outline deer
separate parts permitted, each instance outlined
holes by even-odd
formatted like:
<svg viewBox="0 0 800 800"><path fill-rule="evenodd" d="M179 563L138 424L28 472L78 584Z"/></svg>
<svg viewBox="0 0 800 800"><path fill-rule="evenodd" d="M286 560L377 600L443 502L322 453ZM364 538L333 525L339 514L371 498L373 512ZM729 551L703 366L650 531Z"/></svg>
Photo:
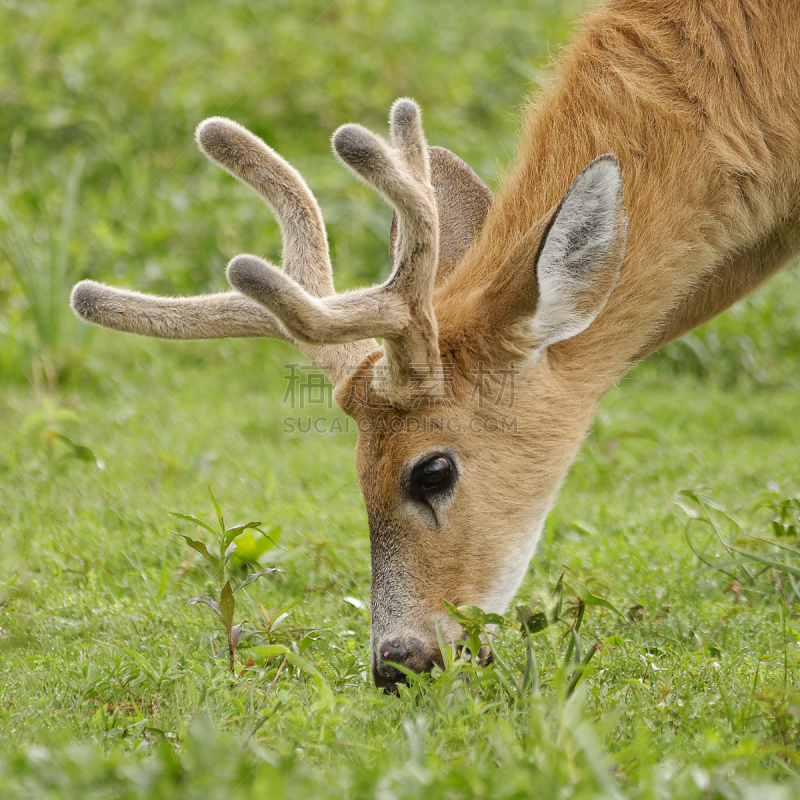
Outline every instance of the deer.
<svg viewBox="0 0 800 800"><path fill-rule="evenodd" d="M390 234L391 275L377 286L335 293L323 214L301 175L260 139L233 121L216 116L201 123L195 137L203 154L256 191L272 209L283 233L282 269L255 255L237 255L226 266L230 292L189 297L156 297L85 280L75 285L70 302L80 319L109 328L168 340L268 336L289 342L325 371L338 406L358 423L355 463L368 517L371 563L371 670L376 686L392 692L409 672L426 672L442 662L440 643L463 641L464 631L446 612L445 601L502 614L519 589L546 519L604 394L645 356L717 315L768 279L800 252L800 3L759 0L614 0L589 14L556 62L553 84L527 102L516 155L501 177L496 196L460 157L425 140L420 109L411 99L400 99L390 108L388 140L357 124L345 124L331 137L334 154L356 177L376 190L395 210ZM513 424L488 432L480 427L498 413L485 398L499 396L504 373L514 374Z"/></svg>

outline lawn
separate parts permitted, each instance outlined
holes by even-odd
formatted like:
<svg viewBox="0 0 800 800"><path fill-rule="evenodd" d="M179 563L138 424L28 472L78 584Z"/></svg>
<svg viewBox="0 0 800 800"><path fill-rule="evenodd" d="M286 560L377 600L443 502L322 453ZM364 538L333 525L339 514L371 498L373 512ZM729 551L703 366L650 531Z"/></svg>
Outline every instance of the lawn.
<svg viewBox="0 0 800 800"><path fill-rule="evenodd" d="M248 125L295 164L318 195L329 229L338 288L375 282L388 269L389 212L334 162L327 138L340 123L356 120L382 132L391 100L409 94L422 104L429 140L459 152L492 186L513 151L519 105L588 3L510 0L506 3L227 3L1 2L0 10L0 796L12 798L698 798L787 799L800 796L800 458L800 274L796 265L714 322L646 360L609 394L563 490L519 595L493 637L495 663L484 669L456 659L393 697L377 693L369 677L369 546L365 512L353 465L354 433L287 433L287 417L343 418L325 402L300 410L285 398L298 353L273 341L157 342L80 326L66 306L70 285L85 276L155 293L193 293L224 288L223 265L239 251L279 256L278 227L258 200L196 152L191 134L202 118L220 113ZM237 592L234 622L246 623L230 674L226 630L212 608L186 600L220 594L217 577L181 536L213 543L213 533L171 511L218 526L209 487L228 526L257 520L269 538L259 564L231 564L232 585L261 568L279 567ZM560 620L525 639L514 606L554 617L551 593L563 601Z"/></svg>

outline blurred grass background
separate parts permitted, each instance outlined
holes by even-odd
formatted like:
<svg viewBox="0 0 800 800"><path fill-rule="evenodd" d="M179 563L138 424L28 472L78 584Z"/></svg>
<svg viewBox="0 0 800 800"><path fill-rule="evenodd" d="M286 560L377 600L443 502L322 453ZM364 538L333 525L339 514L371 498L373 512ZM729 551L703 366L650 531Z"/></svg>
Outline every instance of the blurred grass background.
<svg viewBox="0 0 800 800"><path fill-rule="evenodd" d="M387 110L396 96L411 95L423 106L428 140L458 152L492 187L514 151L519 109L528 93L546 80L548 57L564 44L572 22L594 4L587 0L435 3L344 2L264 3L234 2L4 2L0 8L0 232L0 372L7 381L30 378L33 369L49 373L50 384L86 355L81 345L88 332L74 321L62 299L77 279L90 277L146 291L185 294L224 288L223 267L231 256L242 251L278 256L280 249L278 227L249 191L206 162L193 145L193 131L202 118L227 115L255 131L301 171L319 198L328 227L339 288L375 282L387 268L388 209L335 162L327 139L337 126L351 120L385 131ZM767 303L757 303L753 325L735 323L736 335L695 335L667 352L673 366L735 382L744 374L768 380L762 354L777 345L799 355L800 318L792 296L776 289Z"/></svg>
<svg viewBox="0 0 800 800"><path fill-rule="evenodd" d="M3 239L0 266L1 327L5 342L1 366L6 377L24 375L27 363L41 346L62 373L79 351L72 344L83 334L64 308L63 296L75 279L90 277L158 293L190 293L222 288L224 263L238 251L280 254L279 232L263 205L199 154L192 139L196 124L210 115L228 115L257 133L299 169L319 197L328 226L339 287L374 282L387 266L388 209L335 162L328 141L335 127L352 120L385 131L388 108L397 96L411 95L423 106L428 139L459 152L490 184L513 150L517 108L538 76L551 44L563 41L569 21L585 7L585 2L475 3L306 2L302 3L204 2L9 2L0 7L0 108L2 112L0 210ZM24 318L36 325L32 334Z"/></svg>
<svg viewBox="0 0 800 800"><path fill-rule="evenodd" d="M388 269L389 210L336 163L327 140L337 125L353 120L385 133L388 106L401 95L421 103L429 142L457 151L492 187L514 151L519 109L529 91L547 82L547 63L590 2L354 2L53 2L0 0L0 727L0 789L12 797L441 797L610 797L775 798L799 766L797 596L779 573L705 566L701 558L726 561L711 537L698 557L675 492L703 487L751 534L769 537L773 521L790 524L800 489L796 443L800 435L800 284L794 267L723 316L651 357L607 397L553 514L519 597L526 600L554 584L560 573L594 586L621 608L644 609L640 626L597 611L585 627L602 646L579 704L511 704L496 683L462 685L446 679L423 700L388 701L368 688L368 543L364 509L352 466L353 435L285 435L284 366L299 356L277 341L162 343L87 328L76 323L66 301L73 282L88 277L144 291L185 294L224 289L223 265L239 251L279 258L279 230L260 200L196 152L193 129L207 115L229 115L261 136L298 167L319 199L328 227L338 288L373 283ZM316 631L307 655L336 695L336 707L314 710L318 698L303 676L267 662L232 687L214 656L220 646L208 619L181 601L205 591L204 574L183 550L168 512L207 513L209 482L229 516L282 525L281 545L267 555L286 575L253 595L268 606L296 601L289 623ZM523 663L519 642L508 635L502 650L513 668ZM743 600L731 590L731 569L744 588ZM209 728L234 734L221 743Z"/></svg>

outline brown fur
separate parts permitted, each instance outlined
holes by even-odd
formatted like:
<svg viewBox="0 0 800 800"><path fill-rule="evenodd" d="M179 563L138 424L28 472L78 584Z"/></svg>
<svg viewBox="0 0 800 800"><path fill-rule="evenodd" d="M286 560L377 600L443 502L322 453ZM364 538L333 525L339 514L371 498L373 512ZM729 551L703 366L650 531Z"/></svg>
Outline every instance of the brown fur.
<svg viewBox="0 0 800 800"><path fill-rule="evenodd" d="M368 512L372 555L372 641L375 681L386 686L401 678L390 662L427 670L437 657L436 625L450 642L463 633L444 611L444 599L502 612L521 581L541 526L603 394L641 357L725 309L766 279L800 251L800 3L768 0L614 0L587 17L556 69L556 84L529 106L517 153L494 201L475 175L452 154L429 156L411 104L396 104L392 119L394 149L358 126L348 126L334 139L337 152L351 169L390 199L401 223L392 235L393 279L375 289L333 297L331 285L302 279L311 267L330 273L321 219L296 236L292 248L309 253L300 272L285 264L285 274L250 256L231 264L231 283L269 310L245 322L248 300L232 293L205 302L236 307L228 318L235 335L277 335L302 345L317 358L328 357L337 401L359 424L356 464ZM135 298L126 320L126 296L77 286L74 305L79 314L99 324L160 336L197 331L226 335L223 325L178 324L179 308ZM238 147L216 147L210 154L265 195L290 229L294 218L316 220L315 202L282 165L273 166L270 187L250 179L250 152L267 152L237 131ZM415 500L413 478L417 466L436 456L449 458L457 474L445 493ZM448 378L413 384L413 362L448 371ZM515 371L514 407L499 403L504 377ZM303 201L284 207L273 189L283 185ZM370 335L386 335L383 349L370 340L331 346ZM387 365L397 368L387 388L383 381ZM430 272L431 254L438 254L438 275ZM515 425L488 431L508 417ZM486 389L484 398L475 393L476 380Z"/></svg>

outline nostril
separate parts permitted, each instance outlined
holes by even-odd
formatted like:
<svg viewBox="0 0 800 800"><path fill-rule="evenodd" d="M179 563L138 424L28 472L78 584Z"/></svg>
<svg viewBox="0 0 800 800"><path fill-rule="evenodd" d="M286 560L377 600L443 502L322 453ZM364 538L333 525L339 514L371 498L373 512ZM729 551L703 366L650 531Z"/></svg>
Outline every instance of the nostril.
<svg viewBox="0 0 800 800"><path fill-rule="evenodd" d="M404 641L400 639L387 641L382 644L379 651L382 661L389 661L398 663L402 663L408 656L408 648Z"/></svg>

